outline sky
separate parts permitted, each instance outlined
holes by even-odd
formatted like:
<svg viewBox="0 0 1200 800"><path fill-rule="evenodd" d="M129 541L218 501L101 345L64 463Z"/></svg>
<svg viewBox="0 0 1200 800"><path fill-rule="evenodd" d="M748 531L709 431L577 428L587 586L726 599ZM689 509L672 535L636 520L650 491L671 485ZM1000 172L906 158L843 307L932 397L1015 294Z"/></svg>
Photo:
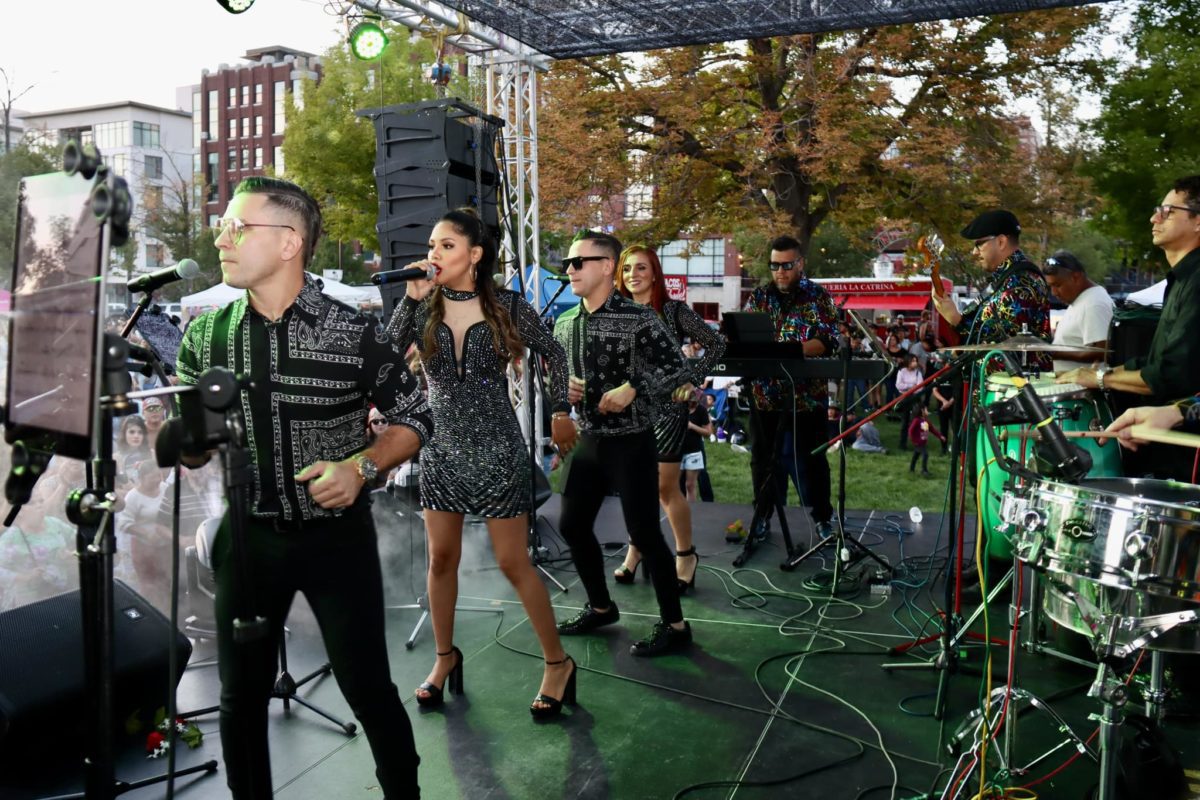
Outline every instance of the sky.
<svg viewBox="0 0 1200 800"><path fill-rule="evenodd" d="M241 15L230 15L214 0L56 0L27 6L35 11L14 13L9 7L0 28L0 66L9 76L14 95L32 86L14 105L22 111L43 111L127 100L175 108L175 88L199 82L202 69L216 70L220 64L238 65L247 49L276 45L320 54L344 36L341 19L328 13L326 0L259 0Z"/></svg>

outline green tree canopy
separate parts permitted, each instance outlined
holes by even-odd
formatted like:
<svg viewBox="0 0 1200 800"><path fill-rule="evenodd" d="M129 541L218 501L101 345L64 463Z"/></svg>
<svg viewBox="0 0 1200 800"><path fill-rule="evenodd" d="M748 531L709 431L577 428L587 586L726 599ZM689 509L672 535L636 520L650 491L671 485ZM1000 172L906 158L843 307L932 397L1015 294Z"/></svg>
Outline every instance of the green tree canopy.
<svg viewBox="0 0 1200 800"><path fill-rule="evenodd" d="M367 249L378 250L375 228L378 215L378 200L374 175L375 133L370 120L355 116L357 110L419 101L434 97L435 89L421 68L435 61L433 47L422 39L412 43L407 30L384 23L391 41L380 59L367 62L354 57L343 42L331 48L322 56L322 77L319 83L306 80L303 91L303 107L297 108L290 99L283 147L287 176L310 192L322 205L326 235L336 242L361 241Z"/></svg>
<svg viewBox="0 0 1200 800"><path fill-rule="evenodd" d="M24 144L20 144L0 155L0 285L7 287L11 282L15 243L14 239L19 183L24 177L52 172L61 168L57 153L39 149L32 149Z"/></svg>

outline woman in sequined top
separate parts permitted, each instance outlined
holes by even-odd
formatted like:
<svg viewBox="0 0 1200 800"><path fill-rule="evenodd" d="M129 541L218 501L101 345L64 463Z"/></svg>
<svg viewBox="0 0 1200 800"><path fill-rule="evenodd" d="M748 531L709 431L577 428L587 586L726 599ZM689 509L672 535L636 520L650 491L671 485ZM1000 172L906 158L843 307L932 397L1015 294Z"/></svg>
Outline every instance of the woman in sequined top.
<svg viewBox="0 0 1200 800"><path fill-rule="evenodd" d="M654 308L681 347L686 339L703 347L703 357L691 362L691 384L701 386L726 348L724 338L707 324L687 303L668 298L661 263L655 251L645 245L634 245L623 250L616 276L617 289L622 295ZM688 403L665 398L654 427L658 459L658 483L659 499L671 525L676 545L676 569L680 593L693 586L700 559L693 545L690 507L679 486L683 439L688 430ZM639 551L630 543L624 562L613 574L619 583L632 583L641 559Z"/></svg>
<svg viewBox="0 0 1200 800"><path fill-rule="evenodd" d="M427 680L415 692L421 706L440 706L446 679L461 693L462 654L452 643L463 521L466 514L484 516L499 567L516 589L542 646L547 664L539 693L530 710L537 717L557 712L574 667L562 650L547 592L528 559L526 540L531 503L530 456L508 393L507 367L521 359L525 346L548 361L553 399L552 438L564 454L574 446L576 433L567 402L567 363L565 353L541 321L536 311L515 292L496 290L492 277L496 264L495 239L471 210L448 211L431 232L428 259L411 266L433 269L433 279L408 281L406 295L388 327L403 347L416 343L428 382L434 435L422 450L420 488L429 552L428 595L438 658Z"/></svg>

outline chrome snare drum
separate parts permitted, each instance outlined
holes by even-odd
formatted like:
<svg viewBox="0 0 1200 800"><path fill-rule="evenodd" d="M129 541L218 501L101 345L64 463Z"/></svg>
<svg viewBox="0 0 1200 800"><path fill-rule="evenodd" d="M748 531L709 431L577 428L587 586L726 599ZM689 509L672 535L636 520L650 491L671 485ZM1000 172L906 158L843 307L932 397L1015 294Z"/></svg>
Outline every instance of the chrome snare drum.
<svg viewBox="0 0 1200 800"><path fill-rule="evenodd" d="M1032 566L1056 576L1073 577L1122 590L1133 590L1189 603L1200 603L1200 487L1171 481L1119 478L1085 478L1076 485L1041 479L1004 497L1002 516L1015 529L1017 557Z"/></svg>

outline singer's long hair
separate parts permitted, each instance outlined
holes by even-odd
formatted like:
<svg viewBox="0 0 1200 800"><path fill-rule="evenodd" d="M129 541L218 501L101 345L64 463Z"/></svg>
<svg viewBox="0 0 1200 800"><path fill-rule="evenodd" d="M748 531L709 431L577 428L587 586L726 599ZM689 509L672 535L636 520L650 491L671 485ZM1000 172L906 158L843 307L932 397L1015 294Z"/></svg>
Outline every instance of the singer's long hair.
<svg viewBox="0 0 1200 800"><path fill-rule="evenodd" d="M665 283L665 279L660 260L655 251L647 245L641 244L633 244L622 251L617 263L616 276L616 285L619 292L626 297L632 299L632 293L626 285L624 277L624 265L627 260L639 253L645 253L652 269L652 282L649 305L653 308L656 313L661 314L665 303L668 298Z"/></svg>
<svg viewBox="0 0 1200 800"><path fill-rule="evenodd" d="M482 314L492 332L493 344L498 355L507 360L521 357L524 347L524 343L507 309L499 303L493 276L497 261L497 243L474 210L470 208L462 208L448 211L439 221L449 222L457 233L467 238L470 247L482 247L482 256L475 266L474 283L479 297ZM436 330L444 315L444 299L439 286L431 295L429 314L423 337L423 356L428 359L437 353Z"/></svg>

